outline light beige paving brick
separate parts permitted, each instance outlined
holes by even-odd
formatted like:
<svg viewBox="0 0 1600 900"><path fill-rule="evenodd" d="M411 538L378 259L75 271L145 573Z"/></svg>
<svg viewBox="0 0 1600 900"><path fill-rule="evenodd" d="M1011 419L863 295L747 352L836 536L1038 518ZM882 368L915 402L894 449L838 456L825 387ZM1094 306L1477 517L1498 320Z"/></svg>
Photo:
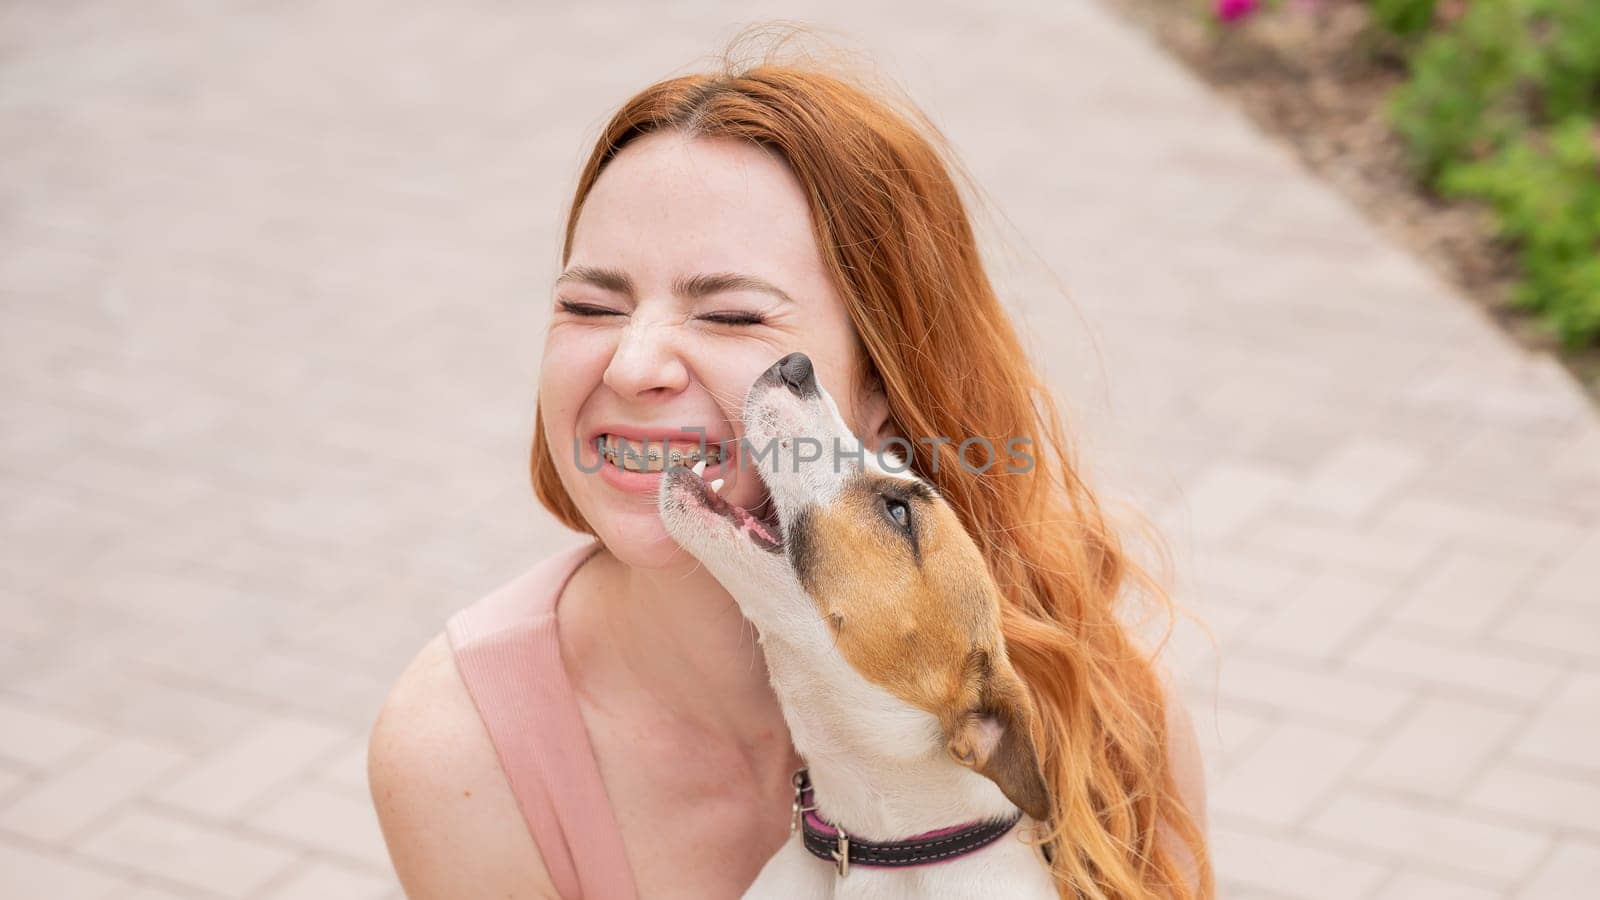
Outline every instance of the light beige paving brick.
<svg viewBox="0 0 1600 900"><path fill-rule="evenodd" d="M325 900L330 897L345 900L380 900L397 887L391 878L382 878L371 873L321 861L311 861L303 866L290 880L263 895L263 900Z"/></svg>
<svg viewBox="0 0 1600 900"><path fill-rule="evenodd" d="M1292 504L1347 519L1357 519L1367 515L1394 490L1408 481L1425 463L1427 455L1417 449L1369 437L1357 437L1343 443L1320 462L1301 487L1290 495Z"/></svg>
<svg viewBox="0 0 1600 900"><path fill-rule="evenodd" d="M1500 430L1513 434L1542 426L1554 426L1563 429L1584 416L1583 401L1564 390L1553 390L1536 362L1531 360L1510 376L1497 371L1464 373L1439 372L1412 385L1406 391L1407 398L1420 405L1460 409L1471 413Z"/></svg>
<svg viewBox="0 0 1600 900"><path fill-rule="evenodd" d="M1222 879L1216 882L1218 890L1218 896L1228 897L1232 900L1281 900L1288 895L1278 892L1271 892L1255 890L1248 887L1243 882L1227 879Z"/></svg>
<svg viewBox="0 0 1600 900"><path fill-rule="evenodd" d="M1312 521L1285 512L1271 512L1249 527L1239 538L1251 548L1308 564L1341 566L1376 578L1399 579L1412 575L1437 554L1446 539L1439 534L1381 520L1369 526L1346 526Z"/></svg>
<svg viewBox="0 0 1600 900"><path fill-rule="evenodd" d="M1443 798L1457 796L1481 765L1501 748L1520 720L1516 713L1503 709L1443 698L1428 698L1407 713L1404 722L1383 739L1377 751L1363 766L1359 777L1370 784L1382 786L1394 791Z"/></svg>
<svg viewBox="0 0 1600 900"><path fill-rule="evenodd" d="M1550 844L1549 838L1466 814L1437 812L1405 802L1352 792L1340 795L1309 821L1308 833L1354 847L1363 847L1392 858L1405 858L1438 866L1502 889L1518 884L1540 860Z"/></svg>
<svg viewBox="0 0 1600 900"><path fill-rule="evenodd" d="M1600 527L1588 532L1581 544L1572 548L1556 566L1544 574L1533 590L1535 596L1594 612L1596 603L1600 603L1600 573Z"/></svg>
<svg viewBox="0 0 1600 900"><path fill-rule="evenodd" d="M287 708L326 718L348 720L351 710L376 711L391 686L376 674L355 663L347 664L340 658L307 659L297 654L266 650L255 655L247 665L237 666L221 681L230 687L284 704Z"/></svg>
<svg viewBox="0 0 1600 900"><path fill-rule="evenodd" d="M122 815L86 839L78 849L86 856L144 872L154 877L173 880L192 887L229 897L246 898L291 866L297 854L270 843L238 837L213 828L206 828L165 814L135 810Z"/></svg>
<svg viewBox="0 0 1600 900"><path fill-rule="evenodd" d="M298 719L274 718L264 723L187 771L184 776L159 793L158 800L199 814L219 818L231 818L244 813L253 802L286 785L315 761L329 753L347 738L347 732Z"/></svg>
<svg viewBox="0 0 1600 900"><path fill-rule="evenodd" d="M123 880L75 861L45 854L10 842L0 836L0 873L4 873L4 892L7 897L26 898L46 898L66 900L98 900L122 895L131 887Z"/></svg>
<svg viewBox="0 0 1600 900"><path fill-rule="evenodd" d="M1591 837L1600 838L1600 782L1558 773L1540 772L1526 766L1502 763L1489 770L1466 792L1464 803L1473 809L1504 814L1506 821L1519 820L1549 831L1588 832Z"/></svg>
<svg viewBox="0 0 1600 900"><path fill-rule="evenodd" d="M188 759L185 755L170 748L138 739L118 738L110 740L90 754L43 778L0 811L0 829L49 843L65 842L102 817L115 810L179 769Z"/></svg>
<svg viewBox="0 0 1600 900"><path fill-rule="evenodd" d="M1255 888L1276 896L1339 899L1364 896L1383 879L1384 866L1380 863L1312 841L1216 824L1211 828L1211 847L1216 868L1229 881Z"/></svg>
<svg viewBox="0 0 1600 900"><path fill-rule="evenodd" d="M1568 900L1589 895L1600 880L1600 844L1575 841L1561 841L1531 879L1514 895L1519 900Z"/></svg>
<svg viewBox="0 0 1600 900"><path fill-rule="evenodd" d="M1265 467L1243 467L1235 465L1216 466L1203 473L1200 479L1190 487L1185 496L1191 529L1197 540L1210 541L1223 540L1266 510L1276 501L1295 487L1295 482L1290 473Z"/></svg>
<svg viewBox="0 0 1600 900"><path fill-rule="evenodd" d="M263 711L258 708L220 698L208 692L162 682L137 671L131 671L123 661L105 656L76 660L50 671L37 673L17 682L12 688L33 703L51 706L71 715L104 723L105 730L134 734L155 741L174 744L199 752L224 744L256 721Z"/></svg>
<svg viewBox="0 0 1600 900"><path fill-rule="evenodd" d="M7 796L21 787L28 780L22 773L8 769L0 769L0 808L5 807Z"/></svg>
<svg viewBox="0 0 1600 900"><path fill-rule="evenodd" d="M164 457L143 452L133 447L123 447L115 454L82 454L72 459L72 464L46 476L58 487L105 500L115 505L141 509L160 514L169 513L187 503L207 489L203 481L194 477L192 470Z"/></svg>
<svg viewBox="0 0 1600 900"><path fill-rule="evenodd" d="M1187 571L1197 584L1193 591L1203 600L1213 600L1234 605L1254 607L1273 607L1298 583L1306 579L1308 569L1270 557L1244 553L1228 549L1205 552L1196 556Z"/></svg>
<svg viewBox="0 0 1600 900"><path fill-rule="evenodd" d="M1520 595L1528 590L1532 582L1533 566L1527 560L1513 562L1480 553L1458 551L1450 554L1436 566L1431 567L1416 587L1405 591L1392 616L1395 621L1429 628L1442 632L1469 636L1482 633L1506 607L1515 603Z"/></svg>
<svg viewBox="0 0 1600 900"><path fill-rule="evenodd" d="M1536 566L1582 539L1581 519L1555 514L1544 508L1479 504L1460 496L1409 495L1396 498L1379 513L1379 519L1388 529L1409 529L1447 537L1453 552L1512 565L1521 564Z"/></svg>
<svg viewBox="0 0 1600 900"><path fill-rule="evenodd" d="M1290 596L1283 598L1282 605L1268 615L1254 628L1245 633L1244 639L1251 648L1297 659L1330 659L1371 623L1376 612L1390 602L1392 588L1380 583L1326 572L1305 582Z"/></svg>
<svg viewBox="0 0 1600 900"><path fill-rule="evenodd" d="M1238 653L1226 656L1222 663L1219 693L1227 702L1274 710L1279 716L1365 735L1391 721L1406 707L1415 693L1364 673L1336 673L1300 662L1265 660Z"/></svg>
<svg viewBox="0 0 1600 900"><path fill-rule="evenodd" d="M1584 660L1588 664L1600 664L1600 618L1575 611L1532 607L1519 607L1509 613L1505 619L1494 631L1493 638L1515 649L1559 654Z"/></svg>
<svg viewBox="0 0 1600 900"><path fill-rule="evenodd" d="M1591 474L1600 474L1600 444L1600 431L1591 427L1582 427L1572 430L1564 455L1555 460L1556 465L1584 470ZM1550 381L1559 382L1558 378L1552 377ZM1574 387L1567 378L1569 384L1567 388Z"/></svg>
<svg viewBox="0 0 1600 900"><path fill-rule="evenodd" d="M161 887L157 887L145 884L134 886L119 887L114 894L107 896L104 900L182 900L195 895L189 891L179 893Z"/></svg>
<svg viewBox="0 0 1600 900"><path fill-rule="evenodd" d="M1218 784L1208 802L1218 813L1246 818L1254 822L1288 827L1316 809L1327 793L1339 783L1347 769L1369 748L1366 742L1337 732L1290 723L1279 725L1255 743L1253 747Z"/></svg>
<svg viewBox="0 0 1600 900"><path fill-rule="evenodd" d="M370 799L354 797L342 791L314 785L290 789L279 799L246 820L251 828L278 836L283 840L323 848L383 872L389 864L389 856Z"/></svg>
<svg viewBox="0 0 1600 900"><path fill-rule="evenodd" d="M1564 517L1584 517L1592 512L1588 500L1594 489L1592 485L1575 485L1567 483L1560 472L1541 466L1527 466L1527 459L1547 459L1561 454L1570 441L1559 434L1536 434L1488 426L1460 443L1452 453L1418 476L1414 489L1425 493L1466 498L1479 505L1547 508Z"/></svg>
<svg viewBox="0 0 1600 900"><path fill-rule="evenodd" d="M48 767L88 745L101 736L97 730L75 722L0 698L0 739L0 757L30 768Z"/></svg>
<svg viewBox="0 0 1600 900"><path fill-rule="evenodd" d="M1600 744L1600 675L1592 672L1574 674L1513 747L1518 756L1529 760L1550 762L1586 770L1592 775L1600 772L1600 756L1591 751Z"/></svg>
<svg viewBox="0 0 1600 900"><path fill-rule="evenodd" d="M1398 676L1411 683L1428 684L1457 689L1462 693L1513 702L1538 703L1564 675L1561 667L1534 659L1529 652L1516 656L1458 640L1422 638L1388 629L1380 629L1353 648L1347 658L1351 670L1366 670Z"/></svg>
<svg viewBox="0 0 1600 900"><path fill-rule="evenodd" d="M359 797L370 797L370 789L367 771L368 751L366 734L347 743L347 749L337 752L324 763L313 768L313 772L320 783L343 790Z"/></svg>
<svg viewBox="0 0 1600 900"><path fill-rule="evenodd" d="M20 563L0 557L0 606L8 613L0 623L0 635L13 650L0 659L0 677L10 678L13 673L23 671L27 655L44 651L43 642L58 632L62 626L60 611L47 604L28 599L39 595L36 590L20 583L25 576L13 570ZM21 563L31 569L36 567L30 563Z"/></svg>
<svg viewBox="0 0 1600 900"><path fill-rule="evenodd" d="M1506 895L1497 890L1463 880L1442 878L1429 874L1406 871L1390 880L1373 896L1375 900L1498 900Z"/></svg>

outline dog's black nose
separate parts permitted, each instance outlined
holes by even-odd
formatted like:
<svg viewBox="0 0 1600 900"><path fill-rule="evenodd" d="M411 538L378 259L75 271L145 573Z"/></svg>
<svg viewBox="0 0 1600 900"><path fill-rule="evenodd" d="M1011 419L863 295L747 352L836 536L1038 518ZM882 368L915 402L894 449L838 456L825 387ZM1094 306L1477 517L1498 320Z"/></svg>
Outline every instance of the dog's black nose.
<svg viewBox="0 0 1600 900"><path fill-rule="evenodd" d="M808 356L803 353L796 352L788 355L777 362L773 367L779 379L798 397L807 397L816 393L816 383L813 366Z"/></svg>

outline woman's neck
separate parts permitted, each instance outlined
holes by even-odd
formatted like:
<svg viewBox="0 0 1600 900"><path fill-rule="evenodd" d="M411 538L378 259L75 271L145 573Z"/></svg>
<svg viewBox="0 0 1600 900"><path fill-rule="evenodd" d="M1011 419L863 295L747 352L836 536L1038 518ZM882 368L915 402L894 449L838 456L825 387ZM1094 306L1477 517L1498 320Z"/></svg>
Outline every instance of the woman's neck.
<svg viewBox="0 0 1600 900"><path fill-rule="evenodd" d="M731 596L702 565L675 571L644 570L626 565L602 548L573 574L559 608L563 645L572 655L575 686L593 703L604 705L608 698L631 698L623 703L647 702L663 716L731 743L757 743L775 730L787 737L781 709L769 684L766 664L755 632Z"/></svg>

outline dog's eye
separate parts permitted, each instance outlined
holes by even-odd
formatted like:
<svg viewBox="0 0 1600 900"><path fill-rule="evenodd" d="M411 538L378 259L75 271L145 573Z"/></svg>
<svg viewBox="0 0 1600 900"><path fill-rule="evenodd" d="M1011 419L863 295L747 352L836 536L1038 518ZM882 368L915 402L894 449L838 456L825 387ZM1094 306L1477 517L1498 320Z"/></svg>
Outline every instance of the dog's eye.
<svg viewBox="0 0 1600 900"><path fill-rule="evenodd" d="M910 530L911 514L908 504L899 498L891 497L883 497L885 511L892 521L903 530Z"/></svg>

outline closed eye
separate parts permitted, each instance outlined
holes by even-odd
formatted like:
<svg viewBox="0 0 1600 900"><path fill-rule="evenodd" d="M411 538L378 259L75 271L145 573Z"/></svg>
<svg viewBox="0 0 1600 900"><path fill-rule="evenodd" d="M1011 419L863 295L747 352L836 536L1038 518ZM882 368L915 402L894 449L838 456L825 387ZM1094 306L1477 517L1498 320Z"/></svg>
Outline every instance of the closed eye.
<svg viewBox="0 0 1600 900"><path fill-rule="evenodd" d="M760 325L766 322L765 317L757 313L736 311L703 314L699 319L717 324L740 326L738 325Z"/></svg>
<svg viewBox="0 0 1600 900"><path fill-rule="evenodd" d="M563 300L558 303L559 310L578 316L589 317L614 316L623 315L622 312L599 305Z"/></svg>
<svg viewBox="0 0 1600 900"><path fill-rule="evenodd" d="M766 318L758 313L742 312L707 313L698 318L716 324L734 326L761 325L766 323ZM621 311L590 303L562 300L558 305L561 311L581 317L601 317L626 315Z"/></svg>

